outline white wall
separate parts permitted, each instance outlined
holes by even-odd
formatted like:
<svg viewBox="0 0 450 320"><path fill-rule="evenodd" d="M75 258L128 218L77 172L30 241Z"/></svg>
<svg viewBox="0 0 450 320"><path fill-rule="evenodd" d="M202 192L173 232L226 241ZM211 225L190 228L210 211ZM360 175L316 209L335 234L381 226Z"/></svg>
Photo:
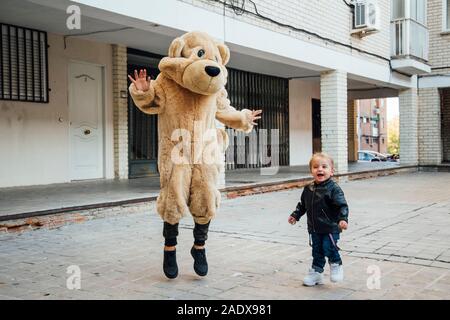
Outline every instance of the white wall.
<svg viewBox="0 0 450 320"><path fill-rule="evenodd" d="M290 165L308 165L312 152L312 99L320 99L320 86L319 79L311 80L293 79L289 81L289 130L290 152Z"/></svg>
<svg viewBox="0 0 450 320"><path fill-rule="evenodd" d="M297 32L285 27L278 26L250 15L237 15L228 9L223 17L223 5L217 2L202 0L173 0L157 1L135 0L132 6L121 0L102 1L98 0L76 0L75 2L83 5L83 12L90 17L121 24L141 30L149 30L148 21L159 25L155 32L172 36L181 34L185 31L204 30L214 37L225 41L232 51L250 56L316 71L341 70L364 81L385 86L394 86L402 88L411 88L417 85L411 78L392 73L388 61L350 49L348 45L389 58L390 54L390 27L389 23L390 11L390 0L380 0L381 31L362 38L350 36L352 10L341 1L332 0L316 1L300 1L296 0L282 1L258 0L257 5L265 15L272 18L329 38L339 40L344 45L338 45L303 32ZM50 5L48 0L33 0L40 3L44 2ZM247 1L247 9L254 10L252 5ZM56 7L58 2L52 2Z"/></svg>
<svg viewBox="0 0 450 320"><path fill-rule="evenodd" d="M105 66L105 178L114 178L113 165L112 89L112 53L110 45L91 42L72 38L66 42L68 48L64 49L63 36L48 34L49 51L48 55L49 77L49 86L51 90L49 94L49 103L38 103L7 101L0 100L0 187L20 186L69 182L69 126L67 97L68 65L69 60L89 62Z"/></svg>

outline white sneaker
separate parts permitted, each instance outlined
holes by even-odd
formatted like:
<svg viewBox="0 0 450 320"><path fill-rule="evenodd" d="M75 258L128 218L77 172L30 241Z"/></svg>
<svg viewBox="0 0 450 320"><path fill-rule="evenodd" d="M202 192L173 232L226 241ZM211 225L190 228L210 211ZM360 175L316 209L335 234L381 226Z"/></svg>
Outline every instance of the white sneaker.
<svg viewBox="0 0 450 320"><path fill-rule="evenodd" d="M315 271L315 270L311 268L307 276L305 276L303 282L305 286L313 286L317 284L323 284L323 274Z"/></svg>
<svg viewBox="0 0 450 320"><path fill-rule="evenodd" d="M333 282L342 282L344 277L343 266L337 263L331 263L330 266L330 281Z"/></svg>

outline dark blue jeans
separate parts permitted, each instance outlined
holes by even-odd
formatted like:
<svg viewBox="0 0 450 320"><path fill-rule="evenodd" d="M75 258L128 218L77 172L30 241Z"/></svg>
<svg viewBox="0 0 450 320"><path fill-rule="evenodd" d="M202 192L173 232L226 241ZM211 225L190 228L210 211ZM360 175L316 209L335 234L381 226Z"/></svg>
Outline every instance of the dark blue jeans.
<svg viewBox="0 0 450 320"><path fill-rule="evenodd" d="M339 233L326 234L316 233L310 233L312 244L312 253L313 257L312 268L317 272L322 273L326 262L325 257L328 257L328 262L342 264L341 258L337 248L336 248L339 237ZM332 236L335 244L331 241L330 235Z"/></svg>

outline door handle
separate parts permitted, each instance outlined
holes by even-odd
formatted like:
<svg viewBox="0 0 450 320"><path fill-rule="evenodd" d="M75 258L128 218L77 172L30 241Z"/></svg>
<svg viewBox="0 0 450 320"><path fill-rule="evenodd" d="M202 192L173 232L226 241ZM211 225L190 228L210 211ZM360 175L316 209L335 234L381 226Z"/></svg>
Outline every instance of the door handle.
<svg viewBox="0 0 450 320"><path fill-rule="evenodd" d="M85 135L88 135L92 132L88 129L85 129L84 132Z"/></svg>

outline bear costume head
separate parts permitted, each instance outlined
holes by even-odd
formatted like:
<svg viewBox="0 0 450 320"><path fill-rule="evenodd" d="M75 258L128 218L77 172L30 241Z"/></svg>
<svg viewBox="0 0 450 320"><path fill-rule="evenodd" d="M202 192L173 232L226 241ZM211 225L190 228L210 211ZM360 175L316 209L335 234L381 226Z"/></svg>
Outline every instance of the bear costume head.
<svg viewBox="0 0 450 320"><path fill-rule="evenodd" d="M169 55L161 60L159 67L161 72L181 86L193 92L203 95L211 95L217 93L225 86L227 77L227 71L225 67L229 60L230 53L227 46L214 40L211 36L203 32L194 31L185 34L173 40L169 48Z"/></svg>

